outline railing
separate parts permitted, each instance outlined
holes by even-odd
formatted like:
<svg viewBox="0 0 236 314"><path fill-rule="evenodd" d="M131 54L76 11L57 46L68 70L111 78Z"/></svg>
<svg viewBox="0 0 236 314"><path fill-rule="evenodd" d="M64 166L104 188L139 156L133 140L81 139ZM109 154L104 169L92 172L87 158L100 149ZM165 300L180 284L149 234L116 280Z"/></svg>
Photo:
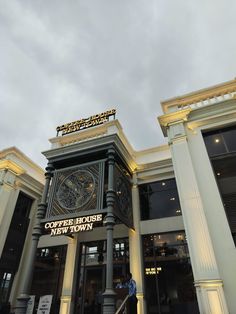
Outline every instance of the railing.
<svg viewBox="0 0 236 314"><path fill-rule="evenodd" d="M129 295L127 295L120 306L115 313L116 314L120 314L124 312L120 312L124 309L125 309L125 307L129 297Z"/></svg>
<svg viewBox="0 0 236 314"><path fill-rule="evenodd" d="M164 113L168 113L190 108L195 109L205 106L210 105L226 100L235 98L236 92L236 78L234 80L217 85L207 88L188 94L161 102L162 108Z"/></svg>

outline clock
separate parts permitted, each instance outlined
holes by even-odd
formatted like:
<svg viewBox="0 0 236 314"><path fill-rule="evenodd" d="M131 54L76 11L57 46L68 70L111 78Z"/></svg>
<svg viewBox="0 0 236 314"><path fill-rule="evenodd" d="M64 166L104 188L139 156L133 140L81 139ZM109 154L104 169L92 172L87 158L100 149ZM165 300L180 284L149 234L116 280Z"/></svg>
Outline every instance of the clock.
<svg viewBox="0 0 236 314"><path fill-rule="evenodd" d="M79 209L89 202L94 195L96 183L95 185L95 179L93 175L90 171L86 170L77 170L66 177L61 183L58 188L56 195L56 199L61 207L68 210L72 210Z"/></svg>

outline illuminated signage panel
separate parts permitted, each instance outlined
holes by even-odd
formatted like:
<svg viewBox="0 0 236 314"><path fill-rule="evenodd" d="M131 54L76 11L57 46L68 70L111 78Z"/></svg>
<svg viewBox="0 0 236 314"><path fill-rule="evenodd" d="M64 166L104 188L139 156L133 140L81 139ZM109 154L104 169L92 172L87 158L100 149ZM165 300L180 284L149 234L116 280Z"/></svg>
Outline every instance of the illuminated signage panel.
<svg viewBox="0 0 236 314"><path fill-rule="evenodd" d="M154 275L159 273L162 269L161 267L158 267L154 268L145 268L145 274L148 275Z"/></svg>
<svg viewBox="0 0 236 314"><path fill-rule="evenodd" d="M95 223L101 223L103 219L103 218L102 214L94 214L96 215L85 216L74 218L62 220L53 221L49 221L44 224L44 228L47 233L51 232L50 233L51 236L65 235L82 232L87 231L91 231L95 227Z"/></svg>
<svg viewBox="0 0 236 314"><path fill-rule="evenodd" d="M57 135L61 130L62 134L63 135L64 135L81 130L92 127L97 125L102 124L108 121L110 116L115 116L117 110L113 109L96 115L91 116L88 118L82 119L75 121L59 126L56 128L57 132Z"/></svg>

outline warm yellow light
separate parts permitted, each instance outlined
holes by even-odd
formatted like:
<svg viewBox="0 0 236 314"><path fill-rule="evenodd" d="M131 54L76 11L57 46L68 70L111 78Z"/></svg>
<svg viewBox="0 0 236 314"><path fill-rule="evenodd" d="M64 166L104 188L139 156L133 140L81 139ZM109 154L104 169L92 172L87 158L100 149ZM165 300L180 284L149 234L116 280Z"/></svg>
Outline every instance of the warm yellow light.
<svg viewBox="0 0 236 314"><path fill-rule="evenodd" d="M154 268L145 268L145 274L148 275L152 275L157 274L163 269L161 267L158 267Z"/></svg>
<svg viewBox="0 0 236 314"><path fill-rule="evenodd" d="M180 235L177 235L177 240L182 241L180 240L184 240L184 236L182 234L178 234Z"/></svg>
<svg viewBox="0 0 236 314"><path fill-rule="evenodd" d="M5 170L9 170L14 173L14 174L19 175L23 174L25 171L25 170L14 162L10 160L4 160L0 161L0 170L4 169Z"/></svg>
<svg viewBox="0 0 236 314"><path fill-rule="evenodd" d="M219 143L220 141L219 137L218 139L217 137L215 140L215 143Z"/></svg>

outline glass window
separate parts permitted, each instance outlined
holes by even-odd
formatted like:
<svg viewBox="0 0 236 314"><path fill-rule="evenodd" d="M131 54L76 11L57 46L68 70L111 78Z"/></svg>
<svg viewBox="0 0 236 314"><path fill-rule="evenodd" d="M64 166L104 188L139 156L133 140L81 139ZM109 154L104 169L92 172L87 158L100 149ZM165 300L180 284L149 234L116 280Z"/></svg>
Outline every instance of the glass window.
<svg viewBox="0 0 236 314"><path fill-rule="evenodd" d="M217 156L233 152L236 152L236 140L235 142L236 134L236 128L234 125L233 127L225 128L224 129L207 132L203 133L205 143L208 153L210 157Z"/></svg>
<svg viewBox="0 0 236 314"><path fill-rule="evenodd" d="M203 134L204 139L206 146L212 165L218 186L222 201L234 241L236 242L236 139L236 126L225 128L220 130L208 132Z"/></svg>
<svg viewBox="0 0 236 314"><path fill-rule="evenodd" d="M223 204L231 231L234 239L235 239L236 235L236 156L226 156L223 158L217 159L212 161L213 168L215 173L216 179L221 196Z"/></svg>
<svg viewBox="0 0 236 314"><path fill-rule="evenodd" d="M4 289L2 293L4 293L5 302L7 302L10 294L12 282L13 282L16 271L17 272L21 257L24 245L29 223L29 215L33 200L24 193L20 192L18 197L6 239L0 260L0 284L3 285L4 283ZM0 292L0 302L1 302L1 290Z"/></svg>
<svg viewBox="0 0 236 314"><path fill-rule="evenodd" d="M224 139L229 152L235 152L236 150L236 127L232 127L230 128L224 129L222 130L222 134Z"/></svg>
<svg viewBox="0 0 236 314"><path fill-rule="evenodd" d="M175 179L167 179L169 180L164 180L152 183L144 184L139 186L140 196L141 219L144 220L161 218L181 215L181 211L177 189Z"/></svg>
<svg viewBox="0 0 236 314"><path fill-rule="evenodd" d="M35 309L35 313L40 296L47 295L53 295L53 297L51 309L51 313L59 314L59 312L61 291L62 287L64 273L65 261L66 256L67 246L56 246L58 247L41 248L37 250L37 255L34 268L33 279L31 290L31 294L36 296L35 303L36 301Z"/></svg>
<svg viewBox="0 0 236 314"><path fill-rule="evenodd" d="M12 283L13 278L12 273L4 272L4 271L0 273L0 306L3 303L7 302L8 300L9 295Z"/></svg>
<svg viewBox="0 0 236 314"><path fill-rule="evenodd" d="M147 314L160 314L164 313L175 314L183 313L188 314L197 314L199 313L194 285L193 282L193 276L185 234L183 231L177 232L157 234L147 235L143 236L144 271L145 285L145 293L147 301Z"/></svg>
<svg viewBox="0 0 236 314"><path fill-rule="evenodd" d="M227 152L227 150L222 134L221 134L218 132L213 132L215 133L210 133L205 136L204 138L208 153L211 156L223 154Z"/></svg>

